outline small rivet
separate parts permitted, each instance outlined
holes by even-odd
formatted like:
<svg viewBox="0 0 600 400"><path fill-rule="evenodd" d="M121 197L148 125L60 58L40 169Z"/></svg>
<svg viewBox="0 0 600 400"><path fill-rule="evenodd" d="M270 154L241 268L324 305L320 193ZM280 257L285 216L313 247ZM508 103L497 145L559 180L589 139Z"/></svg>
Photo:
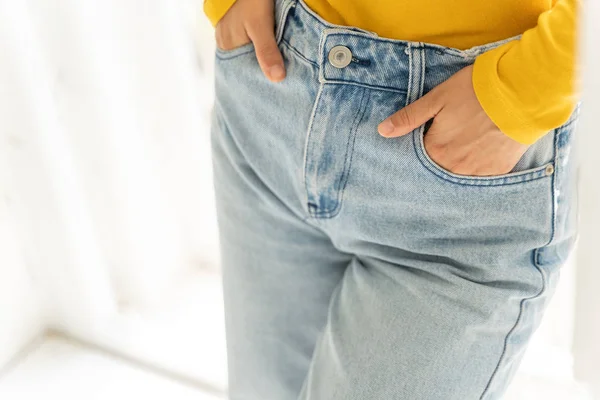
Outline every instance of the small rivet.
<svg viewBox="0 0 600 400"><path fill-rule="evenodd" d="M545 171L547 176L548 175L552 175L554 173L554 169L553 165L549 164L548 166L547 164Z"/></svg>
<svg viewBox="0 0 600 400"><path fill-rule="evenodd" d="M349 48L342 46L334 46L330 51L328 55L328 59L331 65L337 68L344 68L349 65L352 59L352 54Z"/></svg>

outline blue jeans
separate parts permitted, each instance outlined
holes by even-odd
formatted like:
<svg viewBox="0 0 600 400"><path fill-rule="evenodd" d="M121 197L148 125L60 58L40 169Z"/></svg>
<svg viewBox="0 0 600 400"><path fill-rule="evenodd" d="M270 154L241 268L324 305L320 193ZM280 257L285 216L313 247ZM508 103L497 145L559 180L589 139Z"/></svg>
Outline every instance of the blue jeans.
<svg viewBox="0 0 600 400"><path fill-rule="evenodd" d="M376 127L383 119L424 94L462 68L474 62L476 56L504 42L498 42L463 51L430 44L385 39L359 29L336 26L322 20L298 0L277 1L276 35L285 63L288 77L280 84L269 83L259 69L252 44L216 53L216 95L212 135L215 184L220 232L231 400L364 400L368 399L443 400L499 399L514 374L555 287L561 266L571 251L575 236L576 205L572 135L577 114L533 145L510 174L490 177L462 176L447 171L429 157L423 144L424 127L394 140L379 136Z"/></svg>

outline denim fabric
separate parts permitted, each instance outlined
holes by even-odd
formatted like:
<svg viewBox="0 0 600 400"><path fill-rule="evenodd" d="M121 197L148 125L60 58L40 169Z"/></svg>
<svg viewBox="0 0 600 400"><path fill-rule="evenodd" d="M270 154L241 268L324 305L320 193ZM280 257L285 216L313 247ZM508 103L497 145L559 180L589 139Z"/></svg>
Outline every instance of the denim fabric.
<svg viewBox="0 0 600 400"><path fill-rule="evenodd" d="M573 132L577 114L532 146L510 174L490 177L460 176L445 170L429 157L423 145L424 126L403 137L387 139L377 134L377 125L386 117L424 94L500 42L461 51L436 45L385 39L358 29L332 25L320 19L300 1L277 1L277 40L286 64L287 78L277 85L267 81L259 69L252 44L230 51L216 50L216 96L212 135L215 183L221 244L231 400L364 400L368 399L445 400L499 399L509 382L556 286L560 268L570 252L575 238L576 202L574 184ZM327 60L330 49L345 45L352 53L352 61L345 68L336 68Z"/></svg>

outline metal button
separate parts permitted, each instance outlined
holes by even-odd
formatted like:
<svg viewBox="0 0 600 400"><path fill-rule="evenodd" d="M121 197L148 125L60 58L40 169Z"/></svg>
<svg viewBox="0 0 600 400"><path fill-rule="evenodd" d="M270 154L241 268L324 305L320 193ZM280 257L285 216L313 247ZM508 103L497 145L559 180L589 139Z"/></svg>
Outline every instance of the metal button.
<svg viewBox="0 0 600 400"><path fill-rule="evenodd" d="M334 46L330 51L328 55L328 59L331 65L336 68L343 68L349 65L352 59L352 55L351 50L344 46Z"/></svg>
<svg viewBox="0 0 600 400"><path fill-rule="evenodd" d="M550 165L547 165L545 171L547 176L548 175L552 175L554 172L554 168L552 164L548 164Z"/></svg>

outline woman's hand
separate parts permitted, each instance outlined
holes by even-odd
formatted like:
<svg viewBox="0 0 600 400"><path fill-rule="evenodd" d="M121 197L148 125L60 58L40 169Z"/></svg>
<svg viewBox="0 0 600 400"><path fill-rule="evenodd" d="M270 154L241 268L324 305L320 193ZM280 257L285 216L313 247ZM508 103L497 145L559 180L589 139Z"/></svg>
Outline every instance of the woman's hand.
<svg viewBox="0 0 600 400"><path fill-rule="evenodd" d="M260 67L267 78L274 82L279 82L285 78L285 72L283 60L277 45L274 32L274 0L237 0L217 24L215 32L217 45L221 50L231 50L246 44L253 42Z"/></svg>
<svg viewBox="0 0 600 400"><path fill-rule="evenodd" d="M488 176L505 174L511 171L525 152L529 146L520 143L502 133L487 115L479 103L472 85L472 66L468 66L458 72L446 81L436 87L424 96L386 119L379 125L378 130L381 135L387 137L398 137L409 133L433 118L433 123L424 137L424 142L428 155L443 168L460 175Z"/></svg>

